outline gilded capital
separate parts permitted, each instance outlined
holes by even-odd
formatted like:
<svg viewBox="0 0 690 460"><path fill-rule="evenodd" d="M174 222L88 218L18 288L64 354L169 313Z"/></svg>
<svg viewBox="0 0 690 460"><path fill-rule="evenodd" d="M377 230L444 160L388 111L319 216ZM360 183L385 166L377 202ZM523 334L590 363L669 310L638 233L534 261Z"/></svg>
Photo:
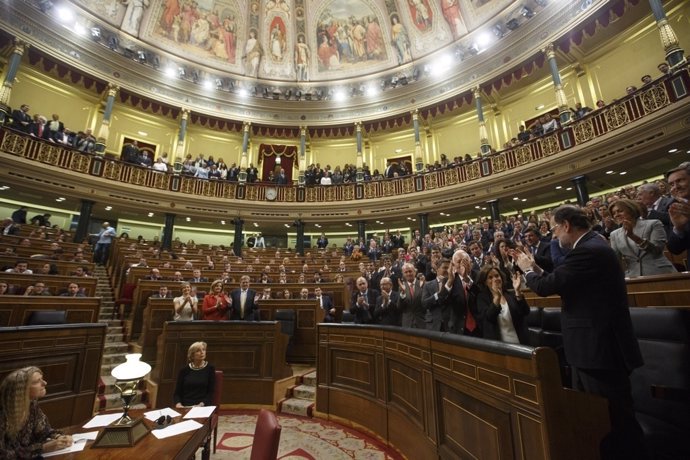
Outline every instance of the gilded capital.
<svg viewBox="0 0 690 460"><path fill-rule="evenodd" d="M120 88L119 87L118 85L111 83L109 83L108 88L108 94L107 92L108 97L115 97Z"/></svg>
<svg viewBox="0 0 690 460"><path fill-rule="evenodd" d="M15 39L14 43L14 47L12 51L14 54L23 55L30 46L28 43L20 39Z"/></svg>
<svg viewBox="0 0 690 460"><path fill-rule="evenodd" d="M481 99L481 90L479 86L475 86L477 87L472 88L473 97L476 99Z"/></svg>
<svg viewBox="0 0 690 460"><path fill-rule="evenodd" d="M546 55L547 59L554 59L555 57L555 49L553 43L550 43L546 45L546 47L541 51Z"/></svg>
<svg viewBox="0 0 690 460"><path fill-rule="evenodd" d="M187 120L190 113L190 109L185 107L182 107L181 110L181 120Z"/></svg>

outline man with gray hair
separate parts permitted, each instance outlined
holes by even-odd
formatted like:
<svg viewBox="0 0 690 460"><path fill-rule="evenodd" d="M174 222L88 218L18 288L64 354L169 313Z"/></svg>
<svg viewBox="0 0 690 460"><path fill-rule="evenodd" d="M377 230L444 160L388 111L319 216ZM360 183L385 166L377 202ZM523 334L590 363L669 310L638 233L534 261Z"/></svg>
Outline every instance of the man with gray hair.
<svg viewBox="0 0 690 460"><path fill-rule="evenodd" d="M637 189L637 200L641 205L647 209L647 214L646 219L655 219L661 221L668 237L670 234L671 226L668 209L673 201L673 197L664 197L661 193L659 187L656 183L647 183L640 185Z"/></svg>

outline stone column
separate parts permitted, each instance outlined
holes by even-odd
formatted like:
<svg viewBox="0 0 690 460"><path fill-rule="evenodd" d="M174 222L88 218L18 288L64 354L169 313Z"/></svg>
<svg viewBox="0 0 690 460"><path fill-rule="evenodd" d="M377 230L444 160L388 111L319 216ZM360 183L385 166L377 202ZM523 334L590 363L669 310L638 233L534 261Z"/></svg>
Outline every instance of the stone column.
<svg viewBox="0 0 690 460"><path fill-rule="evenodd" d="M419 228L421 236L423 237L429 232L428 219L428 213L420 213L418 214L419 222Z"/></svg>
<svg viewBox="0 0 690 460"><path fill-rule="evenodd" d="M411 113L412 115L413 125L415 144L415 172L419 173L423 172L424 166L423 154L422 149L420 138L419 116L418 109L414 109Z"/></svg>
<svg viewBox="0 0 690 460"><path fill-rule="evenodd" d="M572 114L571 114L563 88L555 54L555 50L553 44L549 43L543 51L546 55L550 68L555 91L556 99L559 112L560 121L562 124L570 122Z"/></svg>
<svg viewBox="0 0 690 460"><path fill-rule="evenodd" d="M649 0L650 6L655 18L664 50L666 54L666 60L672 68L684 62L685 61L683 49L679 45L678 39L666 16L661 0Z"/></svg>
<svg viewBox="0 0 690 460"><path fill-rule="evenodd" d="M97 137L97 141L95 145L94 153L100 154L104 154L109 136L109 128L116 95L119 90L118 86L110 83L107 92L106 105L101 125Z"/></svg>
<svg viewBox="0 0 690 460"><path fill-rule="evenodd" d="M88 200L82 199L81 203L78 222L73 241L76 243L81 243L89 234L88 230L91 217L92 210L95 203L96 202Z"/></svg>
<svg viewBox="0 0 690 460"><path fill-rule="evenodd" d="M362 122L355 122L357 150L356 155L356 182L363 182L363 169L362 134Z"/></svg>
<svg viewBox="0 0 690 460"><path fill-rule="evenodd" d="M301 219L297 219L293 224L296 228L296 251L300 256L304 256L304 231L305 223Z"/></svg>
<svg viewBox="0 0 690 460"><path fill-rule="evenodd" d="M0 124L5 123L6 119L11 115L9 103L11 95L11 91L20 65L22 56L27 49L29 45L22 41L15 39L15 44L10 56L7 71L4 80L0 89Z"/></svg>
<svg viewBox="0 0 690 460"><path fill-rule="evenodd" d="M166 213L165 216L165 225L163 230L163 234L161 244L161 249L165 249L170 250L172 247L172 239L176 214Z"/></svg>
<svg viewBox="0 0 690 460"><path fill-rule="evenodd" d="M174 171L177 173L181 172L182 168L182 164L184 160L184 147L186 135L187 123L190 111L190 110L186 108L182 108L180 115L180 127L178 133L178 139L174 159Z"/></svg>
<svg viewBox="0 0 690 460"><path fill-rule="evenodd" d="M500 221L499 199L488 200L487 202L490 212L492 221L494 222L496 221Z"/></svg>
<svg viewBox="0 0 690 460"><path fill-rule="evenodd" d="M233 249L235 256L241 256L242 252L243 231L243 227L244 221L239 217L232 219L232 222L235 226Z"/></svg>
<svg viewBox="0 0 690 460"><path fill-rule="evenodd" d="M587 188L587 181L585 175L579 175L571 179L572 183L574 184L577 197L578 204L584 207L589 200L589 196Z"/></svg>
<svg viewBox="0 0 690 460"><path fill-rule="evenodd" d="M485 121L483 112L483 108L481 98L481 91L479 86L473 88L473 95L475 99L475 103L478 120L479 124L480 146L480 150L482 155L488 155L491 151L491 147L488 141L488 134Z"/></svg>
<svg viewBox="0 0 690 460"><path fill-rule="evenodd" d="M248 151L249 141L251 122L246 122L246 120L243 124L243 139L240 162L240 171L238 175L238 182L244 184L247 180L248 156Z"/></svg>
<svg viewBox="0 0 690 460"><path fill-rule="evenodd" d="M358 230L358 239L362 239L366 242L366 222L362 220L358 221L357 220Z"/></svg>
<svg viewBox="0 0 690 460"><path fill-rule="evenodd" d="M298 164L298 186L302 187L305 186L306 160L306 126L300 126L300 144Z"/></svg>

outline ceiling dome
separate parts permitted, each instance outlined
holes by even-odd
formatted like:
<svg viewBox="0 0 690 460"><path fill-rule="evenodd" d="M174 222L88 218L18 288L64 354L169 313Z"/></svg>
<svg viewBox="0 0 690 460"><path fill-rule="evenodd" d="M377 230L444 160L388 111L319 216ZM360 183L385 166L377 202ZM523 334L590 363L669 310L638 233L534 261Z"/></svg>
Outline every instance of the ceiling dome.
<svg viewBox="0 0 690 460"><path fill-rule="evenodd" d="M21 27L48 47L68 52L69 60L79 60L79 68L90 67L95 75L154 100L222 118L278 125L334 125L396 116L416 108L431 107L464 94L467 103L471 89L501 77L542 52L545 45L561 38L567 31L608 4L603 0L560 2L541 0L92 0L72 0L77 21L62 23L66 27L78 26L88 36L77 40L48 26L60 17L54 11L70 2L64 1L58 6L45 0L24 0L44 13L42 19L31 17L32 24ZM24 22L32 15L18 7L14 11Z"/></svg>

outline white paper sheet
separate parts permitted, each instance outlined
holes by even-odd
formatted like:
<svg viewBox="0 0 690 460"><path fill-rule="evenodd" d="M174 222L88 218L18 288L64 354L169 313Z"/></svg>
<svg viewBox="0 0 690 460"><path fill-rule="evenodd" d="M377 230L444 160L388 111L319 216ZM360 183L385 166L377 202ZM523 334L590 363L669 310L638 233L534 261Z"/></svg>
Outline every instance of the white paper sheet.
<svg viewBox="0 0 690 460"><path fill-rule="evenodd" d="M181 414L170 408L165 408L151 411L145 413L145 418L151 421L155 421L162 416L168 415L171 417L179 417Z"/></svg>
<svg viewBox="0 0 690 460"><path fill-rule="evenodd" d="M187 432L196 430L202 427L203 425L193 420L187 420L182 422L173 424L163 429L158 429L150 431L157 439L162 439L180 434Z"/></svg>
<svg viewBox="0 0 690 460"><path fill-rule="evenodd" d="M124 414L120 413L115 413L113 414L107 414L94 416L91 420L84 425L83 428L92 428L103 427L107 426L111 423L120 418Z"/></svg>
<svg viewBox="0 0 690 460"><path fill-rule="evenodd" d="M88 440L95 440L99 432L97 431L92 431L94 432L82 433L72 435L73 440L73 444L69 447L55 451L47 453L43 453L42 455L44 458L66 454L80 451L84 450L85 447Z"/></svg>
<svg viewBox="0 0 690 460"><path fill-rule="evenodd" d="M203 418L207 418L213 413L217 406L204 406L200 407L196 406L191 409L183 418L186 419Z"/></svg>

